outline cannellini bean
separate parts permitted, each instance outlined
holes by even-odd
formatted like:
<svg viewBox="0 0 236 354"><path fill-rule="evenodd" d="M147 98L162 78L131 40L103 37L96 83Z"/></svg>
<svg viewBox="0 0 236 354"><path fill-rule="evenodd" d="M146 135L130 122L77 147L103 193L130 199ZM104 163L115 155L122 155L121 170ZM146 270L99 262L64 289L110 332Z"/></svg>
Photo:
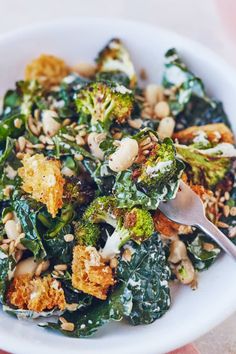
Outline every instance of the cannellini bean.
<svg viewBox="0 0 236 354"><path fill-rule="evenodd" d="M158 128L158 134L161 139L165 138L166 137L171 137L173 134L175 126L175 120L171 117L164 117L160 122Z"/></svg>
<svg viewBox="0 0 236 354"><path fill-rule="evenodd" d="M195 277L195 271L190 259L183 259L180 264L176 267L175 272L176 276L181 283L186 285L192 283Z"/></svg>
<svg viewBox="0 0 236 354"><path fill-rule="evenodd" d="M26 274L30 274L33 276L39 264L39 262L35 261L33 256L28 258L23 260L18 263L15 269L14 273L14 277L15 277Z"/></svg>
<svg viewBox="0 0 236 354"><path fill-rule="evenodd" d="M64 176L71 177L75 175L75 172L71 169L66 166L64 166L61 170L61 172Z"/></svg>
<svg viewBox="0 0 236 354"><path fill-rule="evenodd" d="M145 96L148 103L152 106L153 106L158 102L163 100L164 98L163 88L161 86L154 84L148 84L145 90Z"/></svg>
<svg viewBox="0 0 236 354"><path fill-rule="evenodd" d="M88 135L88 140L87 138L88 145L92 154L92 155L101 160L103 160L104 156L104 152L101 150L99 146L101 142L105 140L106 136L107 135L103 133L99 133L93 132Z"/></svg>
<svg viewBox="0 0 236 354"><path fill-rule="evenodd" d="M172 242L170 246L170 254L168 259L169 261L170 262L175 264L179 262L187 257L187 252L186 248L185 243L179 240L176 240Z"/></svg>
<svg viewBox="0 0 236 354"><path fill-rule="evenodd" d="M123 171L129 168L133 163L138 154L138 150L139 150L138 144L136 140L131 138L125 138L121 140L119 145L116 151L110 156L109 161L109 165L110 169L116 172Z"/></svg>
<svg viewBox="0 0 236 354"><path fill-rule="evenodd" d="M20 234L18 225L16 221L14 220L8 220L5 224L5 230L8 238L12 240L16 240L17 238Z"/></svg>
<svg viewBox="0 0 236 354"><path fill-rule="evenodd" d="M61 126L61 124L54 118L58 118L58 117L57 113L51 110L44 110L42 113L42 122L44 134L51 136L53 136L57 133Z"/></svg>

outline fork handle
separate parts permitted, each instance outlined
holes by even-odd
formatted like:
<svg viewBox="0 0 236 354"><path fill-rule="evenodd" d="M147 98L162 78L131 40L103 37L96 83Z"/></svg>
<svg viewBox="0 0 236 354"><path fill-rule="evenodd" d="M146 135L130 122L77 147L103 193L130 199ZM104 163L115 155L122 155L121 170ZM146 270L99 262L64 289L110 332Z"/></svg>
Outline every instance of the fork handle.
<svg viewBox="0 0 236 354"><path fill-rule="evenodd" d="M214 240L226 253L233 257L236 262L236 246L229 240L227 236L220 231L215 225L206 218L204 218L204 222L202 219L200 223L195 226L197 226L204 232Z"/></svg>

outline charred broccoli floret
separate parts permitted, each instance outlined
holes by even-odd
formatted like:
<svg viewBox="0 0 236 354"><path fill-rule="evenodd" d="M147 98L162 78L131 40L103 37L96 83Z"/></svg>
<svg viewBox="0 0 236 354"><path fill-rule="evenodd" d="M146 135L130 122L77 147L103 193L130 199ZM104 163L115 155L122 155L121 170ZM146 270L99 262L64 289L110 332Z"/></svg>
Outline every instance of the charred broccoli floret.
<svg viewBox="0 0 236 354"><path fill-rule="evenodd" d="M106 243L102 250L100 252L104 259L110 259L119 253L120 248L129 240L133 240L138 243L146 240L153 234L154 230L154 225L152 217L150 213L146 210L139 208L134 208L127 212L126 211L124 218L117 219L117 224L115 229L111 236L108 236Z"/></svg>
<svg viewBox="0 0 236 354"><path fill-rule="evenodd" d="M129 81L130 87L134 87L137 81L137 79L133 63L132 62L129 53L123 44L120 39L115 38L111 40L106 46L99 54L96 60L98 65L98 73L101 74L106 73L110 73L116 76L122 73L126 75Z"/></svg>
<svg viewBox="0 0 236 354"><path fill-rule="evenodd" d="M176 174L176 156L175 148L173 142L170 138L165 138L163 142L154 144L153 148L144 163L141 163L139 171L140 173L138 177L137 182L145 188L151 188L155 187L164 181L167 182Z"/></svg>
<svg viewBox="0 0 236 354"><path fill-rule="evenodd" d="M218 182L222 180L230 169L232 162L232 158L236 158L236 150L232 144L226 143L221 143L210 149L202 149L204 150L197 149L190 145L189 146L177 144L176 145L177 152L180 158L184 161L190 166L191 170L191 176L194 183L203 185L208 188L215 186Z"/></svg>
<svg viewBox="0 0 236 354"><path fill-rule="evenodd" d="M98 240L100 233L100 229L98 225L83 220L74 224L74 231L75 237L77 244L84 246L95 246Z"/></svg>
<svg viewBox="0 0 236 354"><path fill-rule="evenodd" d="M86 182L83 178L77 177L66 177L65 182L63 194L63 198L64 202L69 203L76 203L77 205L81 205L90 203L94 196L94 190L90 184Z"/></svg>
<svg viewBox="0 0 236 354"><path fill-rule="evenodd" d="M94 82L90 83L81 89L78 94L76 100L76 104L78 112L91 117L91 125L100 125L104 130L109 129L112 120L116 120L118 123L122 123L126 121L129 117L133 108L133 93L124 86L117 84L110 84L103 82Z"/></svg>
<svg viewBox="0 0 236 354"><path fill-rule="evenodd" d="M89 206L86 210L83 216L83 219L92 223L107 223L114 227L116 226L116 217L121 213L121 209L116 208L116 202L114 197L108 196L102 196L104 197L99 197L94 200Z"/></svg>

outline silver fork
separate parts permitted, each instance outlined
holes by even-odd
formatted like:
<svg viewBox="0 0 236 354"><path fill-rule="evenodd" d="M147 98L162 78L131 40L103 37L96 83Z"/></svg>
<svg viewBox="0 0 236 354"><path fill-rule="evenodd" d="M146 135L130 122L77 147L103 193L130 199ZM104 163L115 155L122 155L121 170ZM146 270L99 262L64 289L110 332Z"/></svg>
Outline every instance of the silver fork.
<svg viewBox="0 0 236 354"><path fill-rule="evenodd" d="M236 262L236 246L211 222L206 218L205 213L204 207L202 201L198 195L187 185L181 180L178 192L175 199L165 202L161 202L159 205L159 209L170 219L178 223L186 225L198 227L210 237L228 254L233 257Z"/></svg>

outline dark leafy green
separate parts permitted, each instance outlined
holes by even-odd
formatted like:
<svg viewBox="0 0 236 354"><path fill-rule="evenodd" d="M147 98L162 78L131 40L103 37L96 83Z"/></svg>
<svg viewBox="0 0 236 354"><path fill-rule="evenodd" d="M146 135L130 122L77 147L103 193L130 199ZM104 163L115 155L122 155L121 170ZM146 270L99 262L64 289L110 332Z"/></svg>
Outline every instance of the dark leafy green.
<svg viewBox="0 0 236 354"><path fill-rule="evenodd" d="M194 266L194 268L200 271L208 269L214 262L220 253L221 251L219 247L217 247L217 245L204 235L200 233L198 233L198 235L193 241L188 244L188 251L190 252L190 256ZM210 251L208 251L203 247L205 242L206 242L214 246L214 248Z"/></svg>
<svg viewBox="0 0 236 354"><path fill-rule="evenodd" d="M119 284L116 288L109 296L105 301L98 300L94 302L92 306L88 307L85 313L78 311L69 313L68 311L62 316L67 319L67 321L75 323L75 328L73 332L64 331L61 329L59 321L57 324L52 323L47 324L48 327L59 331L68 336L73 337L87 337L91 335L97 331L101 326L108 322L112 320L116 321L120 321L124 316L128 316L130 312L132 304L132 297L130 291L127 289L125 284Z"/></svg>
<svg viewBox="0 0 236 354"><path fill-rule="evenodd" d="M25 195L18 191L15 191L13 195L12 201L12 205L19 219L26 237L22 239L21 243L34 254L35 259L41 259L46 257L46 252L42 242L42 240L37 227L37 215L39 211L42 207L42 205L38 203L34 200Z"/></svg>
<svg viewBox="0 0 236 354"><path fill-rule="evenodd" d="M127 288L131 291L133 304L131 312L128 316L128 318L133 325L146 324L150 323L163 316L170 306L170 295L168 281L170 277L170 270L167 264L165 255L160 238L157 234L155 234L140 245L133 242L130 245L133 252L132 258L129 262L125 260L121 259L118 266L117 273L118 280L121 280L127 284Z"/></svg>
<svg viewBox="0 0 236 354"><path fill-rule="evenodd" d="M8 282L8 278L9 274L13 269L15 265L15 262L12 256L8 256L4 251L0 250L0 303L3 303L4 301L4 297Z"/></svg>

